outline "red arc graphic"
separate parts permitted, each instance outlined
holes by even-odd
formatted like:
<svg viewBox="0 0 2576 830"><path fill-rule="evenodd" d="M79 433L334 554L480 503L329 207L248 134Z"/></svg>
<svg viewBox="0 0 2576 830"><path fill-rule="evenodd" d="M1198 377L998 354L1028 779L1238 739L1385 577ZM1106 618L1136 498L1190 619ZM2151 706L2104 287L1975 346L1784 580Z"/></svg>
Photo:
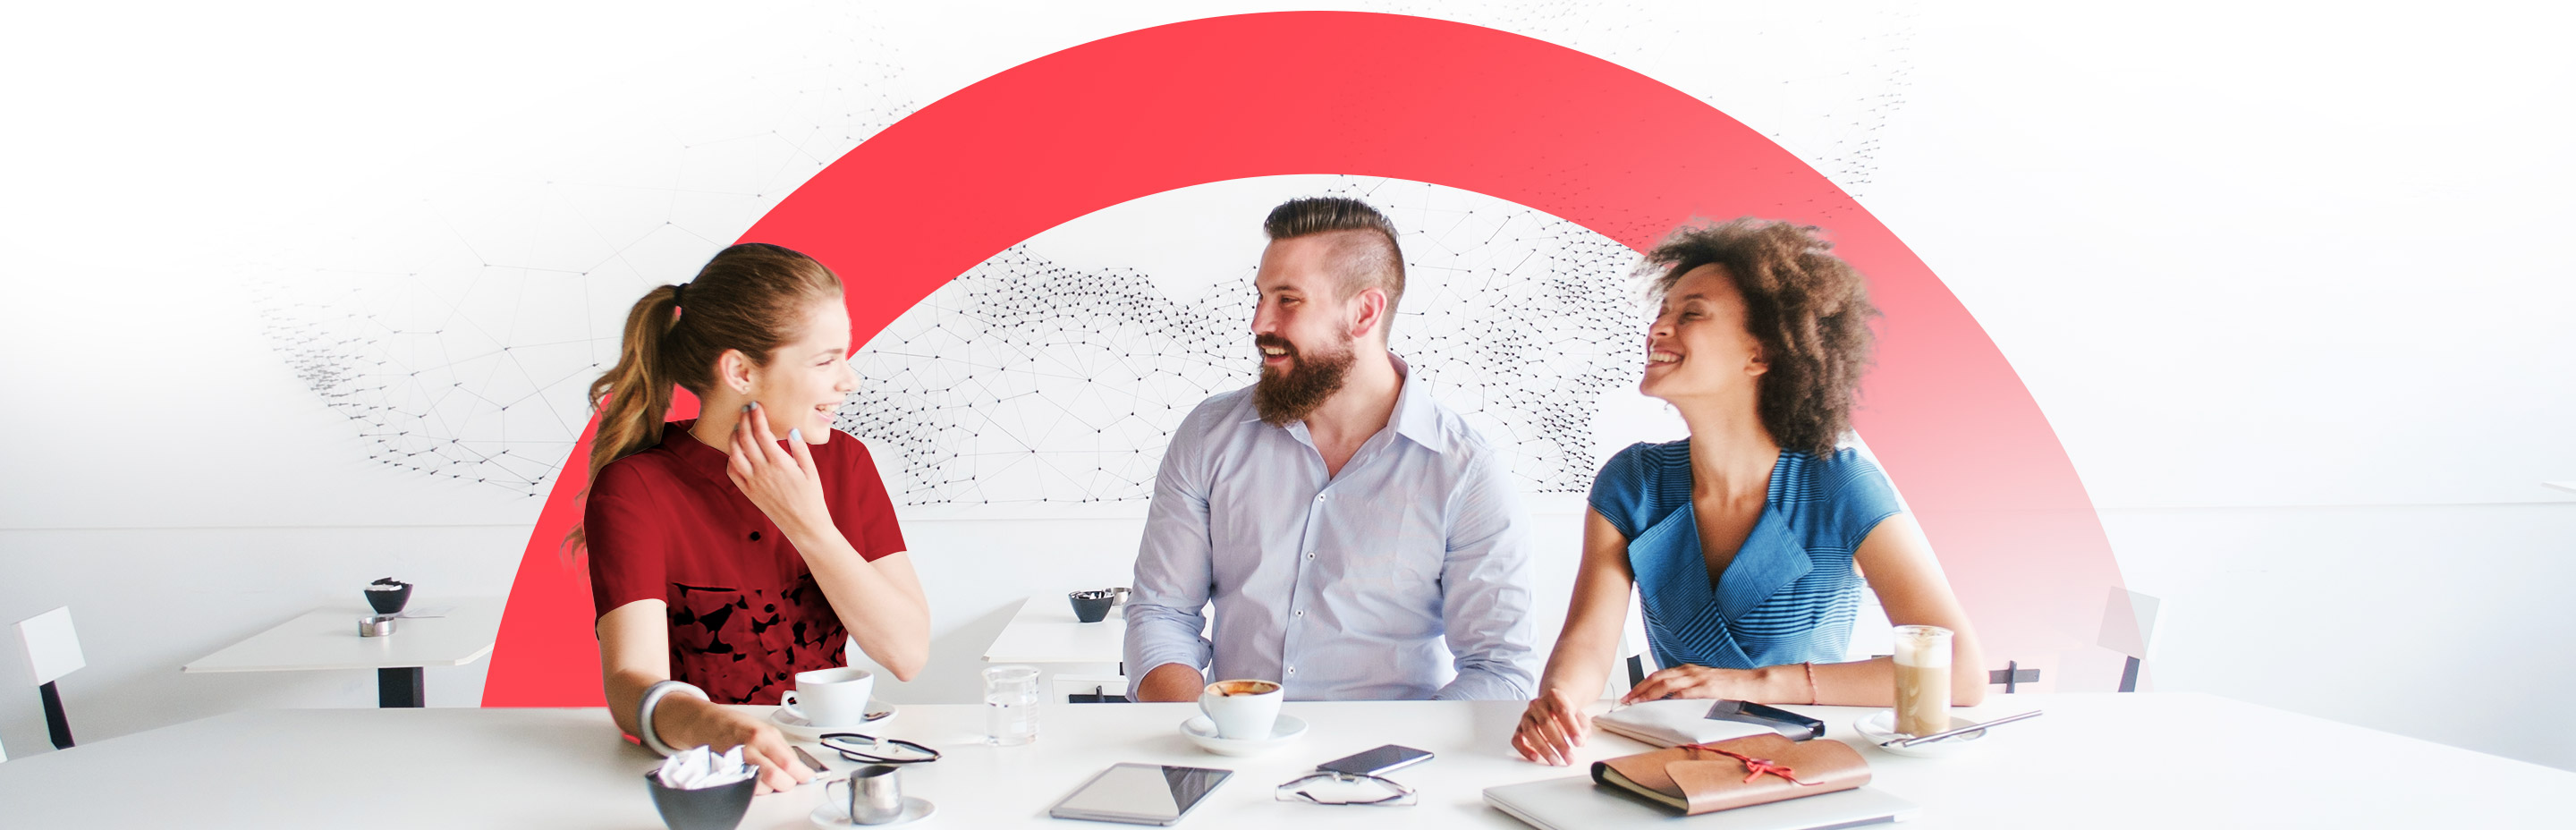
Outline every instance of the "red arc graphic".
<svg viewBox="0 0 2576 830"><path fill-rule="evenodd" d="M1198 183L1281 174L1344 174L1409 179L1476 191L1562 217L1641 250L1686 220L1752 215L1824 226L1841 254L1866 274L1885 318L1856 424L1919 518L1995 661L2056 667L2058 655L2090 646L2118 570L2085 490L2043 415L2000 352L1950 291L1893 233L1801 160L1702 101L1618 65L1543 41L1459 23L1378 13L1282 12L1202 19L1116 35L1032 60L938 100L854 148L770 211L742 239L780 244L812 254L844 275L855 337L862 343L945 281L1035 233L1109 205ZM602 702L586 574L560 557L557 546L581 514L573 494L585 487L586 435L548 497L516 577L486 687L484 705L598 705Z"/></svg>

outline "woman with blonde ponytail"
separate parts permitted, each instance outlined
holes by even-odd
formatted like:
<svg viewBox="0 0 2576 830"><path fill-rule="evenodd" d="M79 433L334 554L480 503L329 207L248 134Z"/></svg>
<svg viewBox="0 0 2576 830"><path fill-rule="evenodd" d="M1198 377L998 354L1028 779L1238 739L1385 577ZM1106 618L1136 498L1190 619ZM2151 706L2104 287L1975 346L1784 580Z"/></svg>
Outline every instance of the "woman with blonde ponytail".
<svg viewBox="0 0 2576 830"><path fill-rule="evenodd" d="M606 696L619 727L659 751L707 745L720 752L741 745L745 760L760 767L764 790L784 789L811 778L770 721L717 704L776 704L801 672L845 666L844 645L852 643L898 679L911 679L927 659L929 613L888 498L865 445L833 429L833 415L857 382L846 360L852 333L838 278L817 261L781 246L742 243L719 252L689 283L654 288L634 305L625 324L618 362L589 390L599 413L584 520L570 541L588 552ZM699 397L701 418L664 423L675 385Z"/></svg>

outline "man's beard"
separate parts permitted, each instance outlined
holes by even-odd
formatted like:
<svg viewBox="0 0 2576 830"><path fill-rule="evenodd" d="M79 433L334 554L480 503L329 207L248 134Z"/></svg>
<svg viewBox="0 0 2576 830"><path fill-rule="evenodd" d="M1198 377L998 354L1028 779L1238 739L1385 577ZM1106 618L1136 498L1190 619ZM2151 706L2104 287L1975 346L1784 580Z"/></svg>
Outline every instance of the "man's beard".
<svg viewBox="0 0 2576 830"><path fill-rule="evenodd" d="M1283 426L1303 419L1341 389L1355 360L1354 338L1343 338L1337 352L1320 352L1308 357L1284 339L1268 335L1256 336L1256 346L1268 348L1286 348L1291 361L1289 369L1284 372L1264 364L1254 390L1256 411L1262 421L1273 426Z"/></svg>

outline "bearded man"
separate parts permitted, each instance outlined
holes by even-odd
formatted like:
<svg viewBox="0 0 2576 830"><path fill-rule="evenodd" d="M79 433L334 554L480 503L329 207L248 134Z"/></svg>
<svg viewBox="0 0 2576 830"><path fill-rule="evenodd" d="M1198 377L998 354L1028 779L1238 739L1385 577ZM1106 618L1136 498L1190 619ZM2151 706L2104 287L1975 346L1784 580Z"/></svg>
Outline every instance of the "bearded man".
<svg viewBox="0 0 2576 830"><path fill-rule="evenodd" d="M1452 411L1438 403L1387 345L1388 330L1404 287L1404 263L1392 224L1376 210L1352 198L1306 198L1278 205L1265 220L1268 242L1255 279L1261 300L1250 326L1262 360L1257 384L1208 398L1174 432L1158 473L1126 613L1125 659L1136 701L1195 701L1207 680L1255 679L1280 682L1290 700L1449 699L1529 700L1534 687L1528 540L1505 458ZM1201 612L1213 604L1213 626Z"/></svg>

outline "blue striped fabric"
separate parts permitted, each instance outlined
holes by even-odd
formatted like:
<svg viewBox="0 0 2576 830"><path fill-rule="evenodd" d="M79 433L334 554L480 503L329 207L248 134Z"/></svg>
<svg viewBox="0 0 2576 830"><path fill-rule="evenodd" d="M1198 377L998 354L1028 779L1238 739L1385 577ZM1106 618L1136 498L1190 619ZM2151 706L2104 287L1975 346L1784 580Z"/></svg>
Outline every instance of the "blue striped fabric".
<svg viewBox="0 0 2576 830"><path fill-rule="evenodd" d="M1589 504L1628 539L1628 557L1638 585L1649 640L1659 664L1744 668L1841 660L1860 598L1861 580L1853 565L1853 550L1879 522L1902 511L1894 491L1876 464L1847 447L1822 460L1804 452L1783 452L1771 473L1766 510L1718 580L1710 580L1690 499L1692 480L1687 441L1633 445L1609 459L1595 479Z"/></svg>

